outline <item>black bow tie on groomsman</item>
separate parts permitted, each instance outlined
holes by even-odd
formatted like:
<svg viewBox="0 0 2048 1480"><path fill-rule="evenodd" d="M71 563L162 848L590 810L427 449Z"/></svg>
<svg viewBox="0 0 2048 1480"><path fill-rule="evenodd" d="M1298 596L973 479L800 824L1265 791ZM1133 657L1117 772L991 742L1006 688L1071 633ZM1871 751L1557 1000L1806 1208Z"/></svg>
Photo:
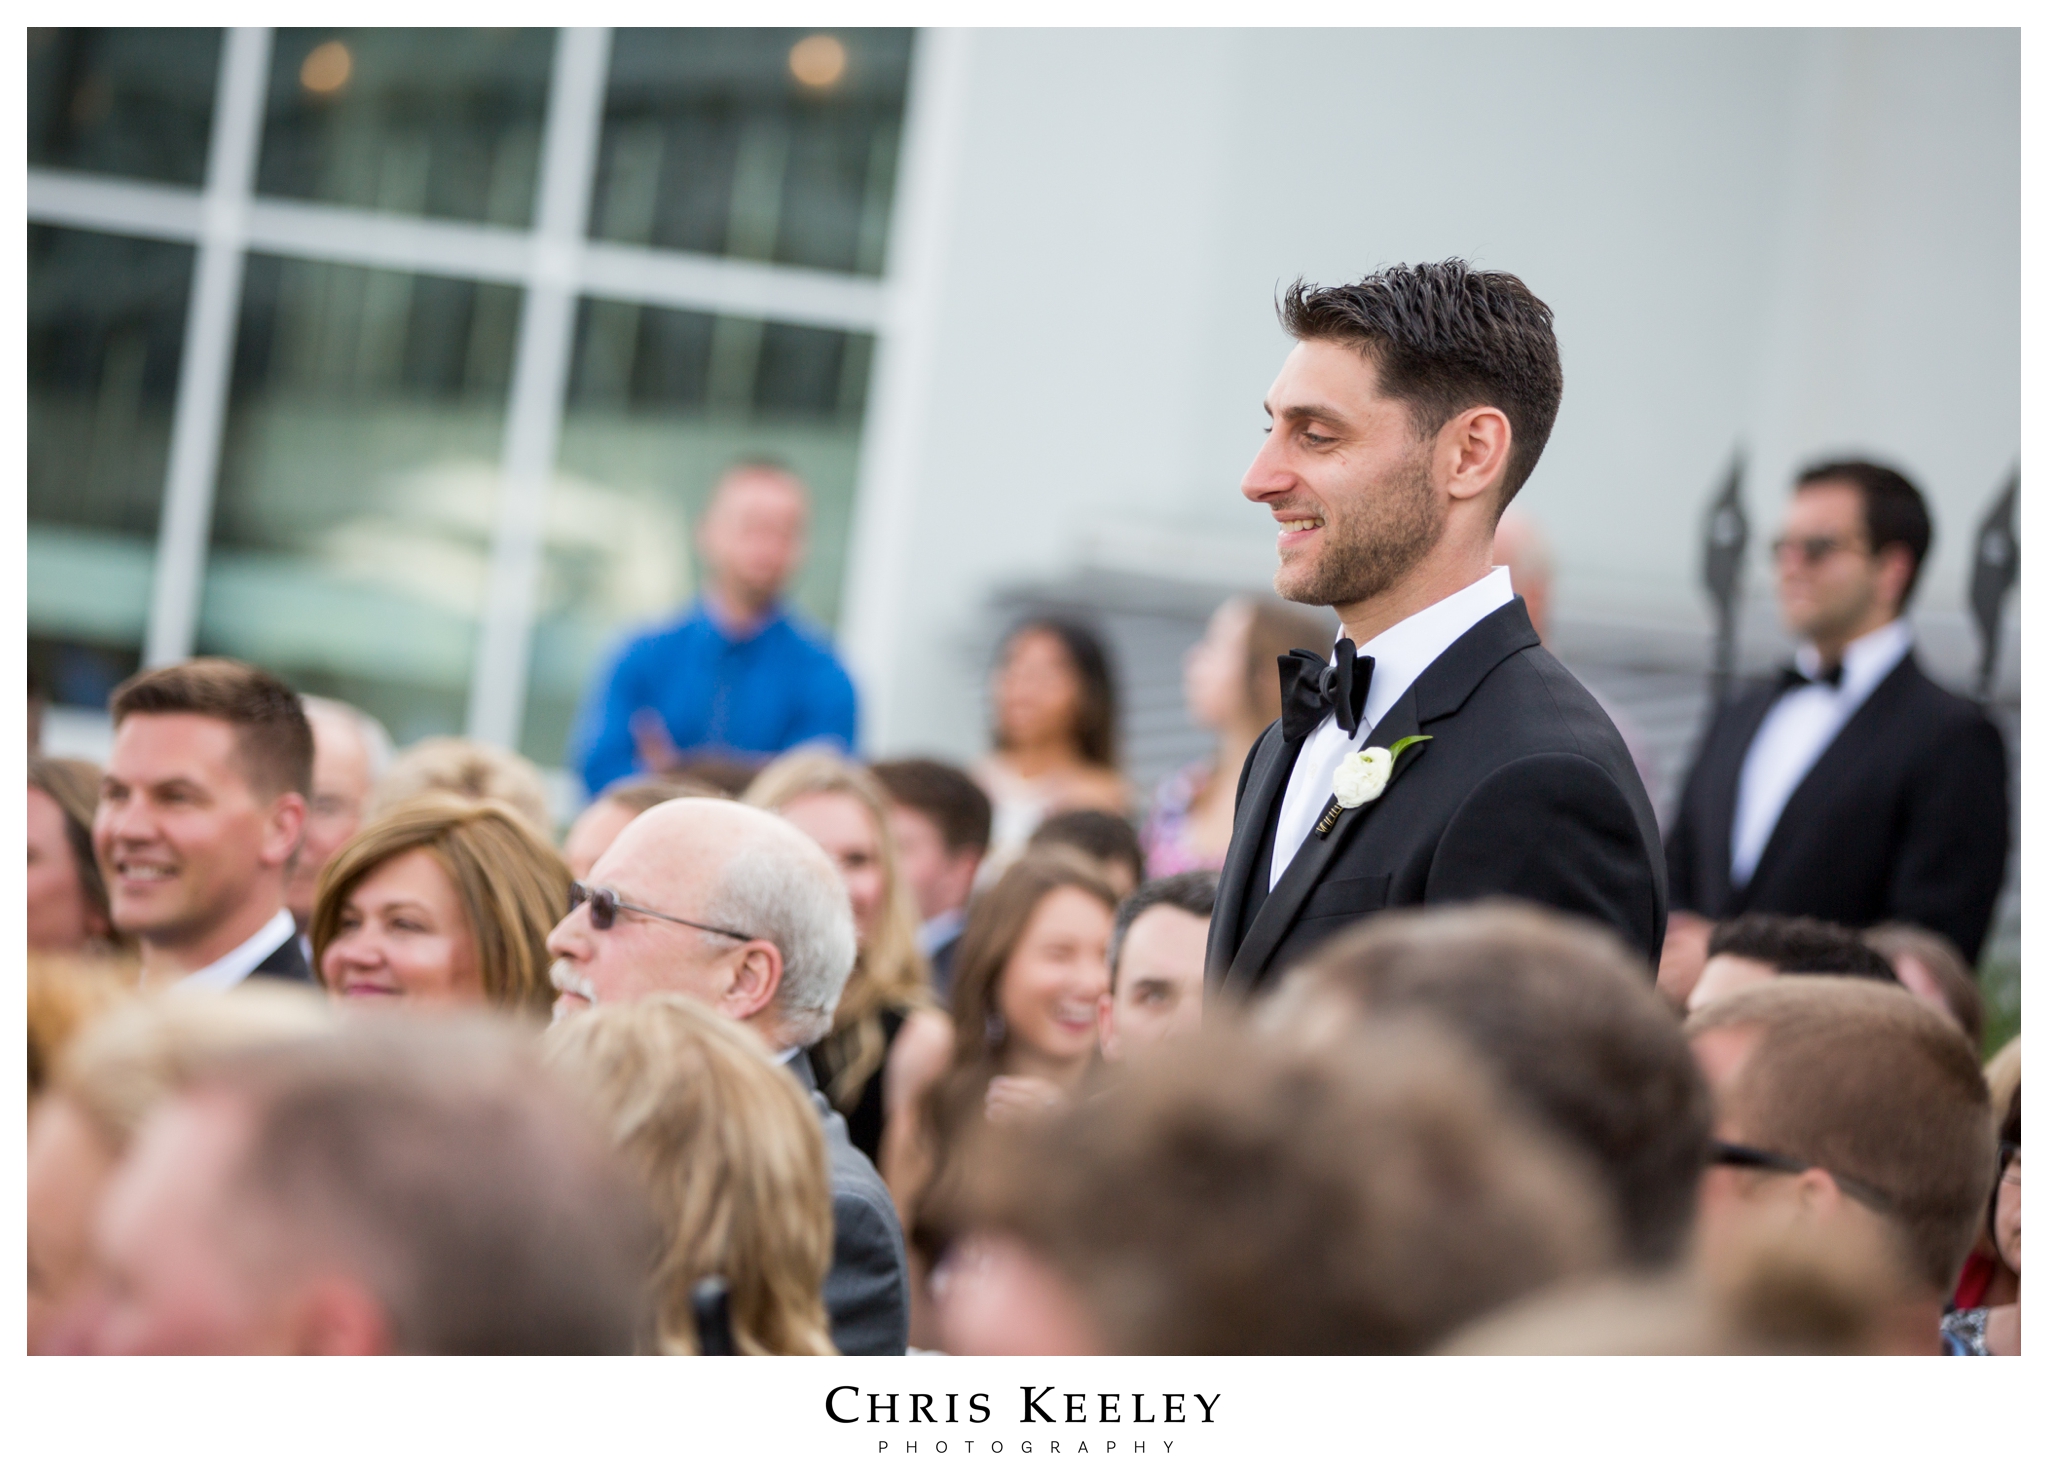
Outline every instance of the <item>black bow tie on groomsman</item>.
<svg viewBox="0 0 2048 1480"><path fill-rule="evenodd" d="M1839 691L1843 677L1843 665L1838 660L1815 675L1808 675L1795 666L1787 666L1780 671L1779 680L1780 692L1788 691L1816 683Z"/></svg>
<svg viewBox="0 0 2048 1480"><path fill-rule="evenodd" d="M1336 643L1334 663L1326 663L1318 654L1297 648L1278 659L1282 690L1282 737L1289 745L1305 737L1319 725L1325 715L1334 713L1338 724L1354 738L1361 724L1374 666L1374 658L1359 655L1353 642L1346 636Z"/></svg>

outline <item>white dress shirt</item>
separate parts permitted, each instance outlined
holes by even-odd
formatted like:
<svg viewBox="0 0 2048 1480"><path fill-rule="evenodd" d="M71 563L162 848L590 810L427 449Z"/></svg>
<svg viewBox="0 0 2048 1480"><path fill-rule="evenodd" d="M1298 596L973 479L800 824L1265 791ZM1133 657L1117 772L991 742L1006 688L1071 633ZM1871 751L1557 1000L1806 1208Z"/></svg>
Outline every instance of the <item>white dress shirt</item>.
<svg viewBox="0 0 2048 1480"><path fill-rule="evenodd" d="M1750 745L1740 773L1731 836L1731 881L1739 887L1748 883L1789 798L1852 715L1910 651L1913 634L1901 618L1846 645L1842 657L1842 678L1838 688L1815 682L1788 690L1772 706ZM1795 658L1800 672L1813 679L1821 672L1818 652L1810 645L1802 645Z"/></svg>
<svg viewBox="0 0 2048 1480"><path fill-rule="evenodd" d="M1293 766L1277 819L1269 887L1275 887L1308 835L1333 793L1336 770L1347 755L1364 747L1370 733L1412 683L1473 625L1515 598L1507 566L1494 566L1485 577L1381 632L1358 650L1375 661L1358 733L1350 736L1329 713L1305 740Z"/></svg>
<svg viewBox="0 0 2048 1480"><path fill-rule="evenodd" d="M296 924L289 910L281 907L277 914L247 940L214 961L194 971L169 989L172 993L197 995L224 993L242 982L266 959L297 934Z"/></svg>

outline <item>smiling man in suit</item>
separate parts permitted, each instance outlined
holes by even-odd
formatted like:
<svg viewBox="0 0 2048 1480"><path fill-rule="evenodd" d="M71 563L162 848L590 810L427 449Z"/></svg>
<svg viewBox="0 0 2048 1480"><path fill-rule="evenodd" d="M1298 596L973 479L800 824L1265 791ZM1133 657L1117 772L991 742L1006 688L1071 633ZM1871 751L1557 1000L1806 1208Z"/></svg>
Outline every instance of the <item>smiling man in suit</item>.
<svg viewBox="0 0 2048 1480"><path fill-rule="evenodd" d="M1818 463L1802 472L1773 553L1781 617L1800 642L1793 667L1736 695L1711 719L1666 843L1673 905L1671 965L1664 974L1667 991L1680 964L1695 970L1711 922L1748 912L1811 917L1857 929L1896 919L1939 931L1973 962L1981 950L2003 880L2009 840L2006 757L2001 733L1979 706L1936 685L1916 664L1906 610L1932 539L1931 523L1921 492L1899 472L1866 460Z"/></svg>
<svg viewBox="0 0 2048 1480"><path fill-rule="evenodd" d="M1209 979L1227 992L1252 993L1318 942L1378 910L1509 895L1596 920L1654 962L1665 930L1665 882L1654 813L1623 741L1600 706L1541 645L1503 567L1491 565L1492 537L1502 510L1531 473L1555 419L1563 382L1550 311L1518 278L1453 261L1388 268L1348 287L1291 287L1279 308L1294 345L1265 402L1272 426L1241 487L1279 522L1276 592L1291 601L1335 607L1344 628L1332 661L1300 651L1281 660L1285 711L1254 748L1240 777L1236 821L1209 936Z"/></svg>

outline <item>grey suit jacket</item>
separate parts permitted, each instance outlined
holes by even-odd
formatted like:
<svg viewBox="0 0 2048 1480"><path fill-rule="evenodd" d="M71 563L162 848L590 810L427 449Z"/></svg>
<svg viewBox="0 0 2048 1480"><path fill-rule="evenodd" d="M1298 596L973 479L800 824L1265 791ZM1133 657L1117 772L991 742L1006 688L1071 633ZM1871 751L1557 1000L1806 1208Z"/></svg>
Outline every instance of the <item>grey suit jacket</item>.
<svg viewBox="0 0 2048 1480"><path fill-rule="evenodd" d="M907 1348L909 1317L909 1276L903 1235L892 1197L869 1158L849 1141L845 1120L818 1091L806 1053L797 1053L787 1066L809 1093L820 1115L829 1157L834 1223L833 1257L823 1291L835 1346L845 1355L904 1355Z"/></svg>

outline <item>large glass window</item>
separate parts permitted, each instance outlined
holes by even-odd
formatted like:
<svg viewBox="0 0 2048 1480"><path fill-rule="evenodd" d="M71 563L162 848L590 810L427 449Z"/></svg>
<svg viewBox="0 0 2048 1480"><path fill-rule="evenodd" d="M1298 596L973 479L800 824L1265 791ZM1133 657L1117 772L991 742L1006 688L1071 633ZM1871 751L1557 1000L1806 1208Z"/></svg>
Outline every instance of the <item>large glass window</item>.
<svg viewBox="0 0 2048 1480"><path fill-rule="evenodd" d="M851 512L873 336L586 299L580 307L570 389L547 527L546 564L521 748L545 764L561 764L575 707L611 649L628 630L679 610L694 592L691 530L720 471L736 459L767 454L787 464L807 483L814 503L808 561L790 597L796 610L826 629L837 623L844 550Z"/></svg>
<svg viewBox="0 0 2048 1480"><path fill-rule="evenodd" d="M85 171L197 186L204 181L222 37L218 28L29 28L27 80L28 159L31 166Z"/></svg>
<svg viewBox="0 0 2048 1480"><path fill-rule="evenodd" d="M518 290L443 278L255 256L248 262L198 646L265 665L306 690L356 702L382 718L400 740L462 730L492 533L505 400L518 307Z"/></svg>
<svg viewBox="0 0 2048 1480"><path fill-rule="evenodd" d="M275 36L257 188L261 193L408 213L526 226L531 219L555 37L550 29L280 30Z"/></svg>
<svg viewBox="0 0 2048 1480"><path fill-rule="evenodd" d="M194 256L191 246L33 225L28 231L27 618L31 665L54 701L96 707L115 683L133 670L144 639L170 432Z"/></svg>
<svg viewBox="0 0 2048 1480"><path fill-rule="evenodd" d="M625 242L870 275L881 271L909 63L911 32L900 30L807 31L764 29L622 29L615 38L591 228L593 235Z"/></svg>

